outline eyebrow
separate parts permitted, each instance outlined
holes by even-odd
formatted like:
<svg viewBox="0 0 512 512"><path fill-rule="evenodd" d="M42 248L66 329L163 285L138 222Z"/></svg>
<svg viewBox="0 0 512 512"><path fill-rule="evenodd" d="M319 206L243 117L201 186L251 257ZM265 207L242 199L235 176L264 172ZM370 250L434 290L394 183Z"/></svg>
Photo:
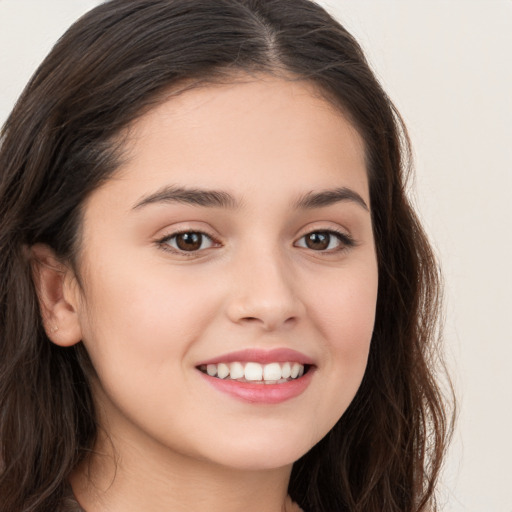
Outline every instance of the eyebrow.
<svg viewBox="0 0 512 512"><path fill-rule="evenodd" d="M340 202L347 201L353 202L360 206L365 210L369 212L369 208L365 201L358 193L351 189L346 187L341 187L334 189L330 189L318 192L310 192L300 197L294 204L295 208L300 209L310 209L326 207Z"/></svg>
<svg viewBox="0 0 512 512"><path fill-rule="evenodd" d="M208 190L196 188L189 188L174 186L166 186L154 193L144 197L136 203L133 209L135 210L150 204L159 203L181 203L205 207L236 208L240 205L232 195L224 191Z"/></svg>
<svg viewBox="0 0 512 512"><path fill-rule="evenodd" d="M240 206L240 202L235 199L232 195L225 191L174 186L166 186L153 193L143 197L131 209L136 210L148 205L158 203L179 203L205 207L211 207L235 209ZM360 195L352 189L345 187L330 189L318 192L309 192L299 197L293 204L293 209L313 209L326 207L340 202L349 201L361 206L364 210L369 211L369 207Z"/></svg>

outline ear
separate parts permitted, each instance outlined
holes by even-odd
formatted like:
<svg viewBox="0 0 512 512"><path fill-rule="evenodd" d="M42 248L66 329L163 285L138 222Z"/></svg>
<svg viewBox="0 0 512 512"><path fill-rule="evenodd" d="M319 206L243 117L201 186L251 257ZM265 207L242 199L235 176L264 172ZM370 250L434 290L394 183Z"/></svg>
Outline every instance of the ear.
<svg viewBox="0 0 512 512"><path fill-rule="evenodd" d="M80 290L74 272L60 261L50 247L44 244L35 244L29 249L30 254L32 274L38 297L44 327L48 337L53 343L64 347L71 346L81 341L82 335L79 319Z"/></svg>

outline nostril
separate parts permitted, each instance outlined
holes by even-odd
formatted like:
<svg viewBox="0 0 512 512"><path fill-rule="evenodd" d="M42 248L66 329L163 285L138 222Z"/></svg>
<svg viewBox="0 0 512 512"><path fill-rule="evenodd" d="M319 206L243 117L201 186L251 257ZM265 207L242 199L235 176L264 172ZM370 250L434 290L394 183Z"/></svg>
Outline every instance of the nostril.
<svg viewBox="0 0 512 512"><path fill-rule="evenodd" d="M293 326L297 320L297 316L291 316L282 320L278 315L274 316L266 314L268 315L262 315L262 317L250 316L242 317L236 322L240 324L259 326L266 331L271 331L280 327L289 328Z"/></svg>

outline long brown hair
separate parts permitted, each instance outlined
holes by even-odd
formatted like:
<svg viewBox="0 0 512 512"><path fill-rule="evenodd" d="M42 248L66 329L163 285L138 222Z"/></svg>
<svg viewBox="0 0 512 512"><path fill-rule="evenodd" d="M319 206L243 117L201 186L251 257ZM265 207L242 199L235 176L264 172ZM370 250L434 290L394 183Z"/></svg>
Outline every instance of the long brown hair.
<svg viewBox="0 0 512 512"><path fill-rule="evenodd" d="M116 171L120 150L118 136L133 120L159 102L161 95L179 84L226 80L240 73L263 72L309 80L347 115L365 141L373 225L379 268L377 312L367 371L352 404L328 435L293 465L289 494L309 512L416 512L435 509L434 490L452 424L434 374L440 369L439 347L440 285L436 260L405 193L410 157L408 138L400 117L372 73L357 42L338 22L310 0L111 0L92 10L68 30L33 76L2 130L0 157L0 512L53 511L60 503L69 474L92 450L98 428L89 384L90 362L82 344L66 349L50 343L43 328L26 249L37 242L49 244L62 259L74 266L80 243L80 216L85 197Z"/></svg>

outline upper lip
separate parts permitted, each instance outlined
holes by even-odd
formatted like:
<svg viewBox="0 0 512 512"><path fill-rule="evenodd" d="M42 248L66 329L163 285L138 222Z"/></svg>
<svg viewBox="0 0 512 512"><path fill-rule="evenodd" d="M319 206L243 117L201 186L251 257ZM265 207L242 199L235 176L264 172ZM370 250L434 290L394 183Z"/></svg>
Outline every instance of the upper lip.
<svg viewBox="0 0 512 512"><path fill-rule="evenodd" d="M305 365L314 365L313 359L298 351L286 348L278 348L270 350L266 350L254 348L231 352L217 356L213 358L200 362L197 366L212 364L235 362L254 362L262 364L277 362L296 362Z"/></svg>

